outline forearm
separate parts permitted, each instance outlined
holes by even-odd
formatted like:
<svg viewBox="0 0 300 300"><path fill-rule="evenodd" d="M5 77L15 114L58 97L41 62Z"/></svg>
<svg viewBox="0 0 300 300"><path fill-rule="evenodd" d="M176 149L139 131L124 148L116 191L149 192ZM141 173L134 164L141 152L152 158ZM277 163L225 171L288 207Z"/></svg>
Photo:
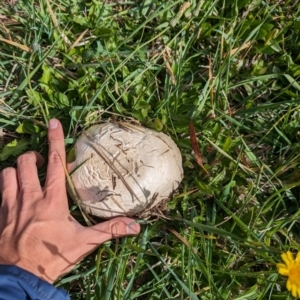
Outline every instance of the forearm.
<svg viewBox="0 0 300 300"><path fill-rule="evenodd" d="M26 271L16 266L8 265L0 265L0 300L26 300L31 299L38 300L36 299L47 300L70 300L69 296L64 290L55 288L54 286L47 282L40 279L33 274Z"/></svg>

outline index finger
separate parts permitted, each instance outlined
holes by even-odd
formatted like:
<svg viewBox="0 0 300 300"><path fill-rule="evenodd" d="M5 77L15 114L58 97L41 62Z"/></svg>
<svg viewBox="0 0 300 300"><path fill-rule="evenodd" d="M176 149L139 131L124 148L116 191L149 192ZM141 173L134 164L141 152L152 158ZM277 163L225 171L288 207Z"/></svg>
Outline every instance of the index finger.
<svg viewBox="0 0 300 300"><path fill-rule="evenodd" d="M49 121L48 132L49 151L48 156L48 163L46 180L44 188L45 190L54 192L56 194L61 192L66 193L65 179L66 173L65 175L65 170L66 158L64 140L64 135L61 123L56 119L52 119Z"/></svg>

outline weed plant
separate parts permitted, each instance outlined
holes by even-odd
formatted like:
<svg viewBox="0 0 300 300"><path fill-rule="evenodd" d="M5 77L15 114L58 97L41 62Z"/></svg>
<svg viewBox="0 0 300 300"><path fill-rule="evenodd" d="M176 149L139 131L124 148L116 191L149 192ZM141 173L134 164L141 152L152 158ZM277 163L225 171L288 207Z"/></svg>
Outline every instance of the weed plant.
<svg viewBox="0 0 300 300"><path fill-rule="evenodd" d="M185 176L180 188L170 201L165 217L140 220L142 230L139 236L107 242L87 257L70 273L56 282L57 286L66 288L74 299L110 300L219 299L293 299L285 287L286 278L278 275L276 265L283 251L300 249L299 199L300 135L300 55L300 16L298 0L192 0L188 2L170 0L111 1L87 0L2 0L0 7L0 85L1 167L14 166L16 156L30 149L47 154L46 133L47 120L58 117L64 127L66 148L70 149L81 132L90 125L109 120L136 120L145 126L171 135L182 152ZM198 164L191 145L190 122L194 125L203 167ZM71 213L80 221L84 220L75 205L70 201ZM45 169L40 169L41 182L45 178Z"/></svg>

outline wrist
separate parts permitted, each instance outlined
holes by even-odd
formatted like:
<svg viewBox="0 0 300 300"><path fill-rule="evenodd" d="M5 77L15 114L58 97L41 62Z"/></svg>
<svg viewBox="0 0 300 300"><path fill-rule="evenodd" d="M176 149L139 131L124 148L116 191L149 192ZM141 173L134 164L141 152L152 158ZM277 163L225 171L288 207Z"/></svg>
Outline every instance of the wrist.
<svg viewBox="0 0 300 300"><path fill-rule="evenodd" d="M35 265L33 261L29 261L29 260L23 257L18 257L12 253L10 257L7 259L1 255L0 256L0 266L15 266L32 274L42 280L47 282L51 284L55 281L56 278L52 278L46 274L45 269L40 265Z"/></svg>
<svg viewBox="0 0 300 300"><path fill-rule="evenodd" d="M70 298L65 290L56 288L51 284L39 278L33 274L15 265L0 265L0 299L28 299L63 300L70 300Z"/></svg>

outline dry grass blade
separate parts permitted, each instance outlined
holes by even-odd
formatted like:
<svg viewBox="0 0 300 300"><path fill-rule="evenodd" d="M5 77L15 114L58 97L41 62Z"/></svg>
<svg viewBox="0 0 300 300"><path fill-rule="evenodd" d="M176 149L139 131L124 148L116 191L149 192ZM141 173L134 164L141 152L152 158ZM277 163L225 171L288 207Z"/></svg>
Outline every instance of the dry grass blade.
<svg viewBox="0 0 300 300"><path fill-rule="evenodd" d="M176 85L177 81L171 66L169 62L170 58L171 58L170 51L167 47L166 49L163 53L162 55L164 60L167 71L171 78L172 84L175 85Z"/></svg>
<svg viewBox="0 0 300 300"><path fill-rule="evenodd" d="M60 119L64 128L66 147L70 148L82 130L111 118L128 132L143 129L125 121L133 118L142 124L175 137L183 158L184 178L177 193L158 203L156 194L148 196L142 213L134 215L142 226L139 236L125 238L117 245L114 240L102 246L98 261L93 252L77 266L73 273L65 276L57 282L57 286L66 287L71 299L194 299L287 299L292 297L286 289L286 278L278 275L275 263L279 262L281 251L299 251L300 239L299 231L300 111L300 64L298 51L300 20L299 1L206 1L202 0L138 1L54 1L0 0L0 130L0 153L12 139L29 141L31 150L39 151L46 156L46 120L53 117ZM142 208L130 188L144 201L144 194L136 188L129 166L122 162L117 151L111 151L89 133L99 151L90 150L105 172L113 178L109 183L113 191L122 186L123 193L113 194L111 205L83 200L83 194L75 182L76 170L71 175L65 170L69 193L73 195L72 216L82 223L93 224L90 213L124 215L125 205L119 200L125 195L136 206ZM16 155L0 162L2 168L14 165ZM117 175L116 168L129 184L129 190ZM99 156L101 149L108 161L109 165ZM39 45L38 51L33 51L33 44ZM84 138L90 148L93 143Z"/></svg>
<svg viewBox="0 0 300 300"><path fill-rule="evenodd" d="M31 48L30 48L26 46L10 40L0 37L0 41L4 42L12 46L18 47L18 48L22 50L30 53L31 52L32 52Z"/></svg>
<svg viewBox="0 0 300 300"><path fill-rule="evenodd" d="M251 42L249 40L248 42L239 47L235 48L230 51L230 56L232 56L238 52L239 51L241 51L250 47L251 46Z"/></svg>
<svg viewBox="0 0 300 300"><path fill-rule="evenodd" d="M167 228L170 232L174 234L178 239L180 239L183 244L187 246L187 248L191 249L192 250L194 254L199 255L199 254L196 249L192 247L190 243L181 235L175 230L171 228Z"/></svg>
<svg viewBox="0 0 300 300"><path fill-rule="evenodd" d="M90 216L86 215L82 209L81 204L82 202L78 193L69 174L67 170L64 162L61 157L60 157L62 165L64 169L66 175L67 183L67 189L70 195L71 193L72 197L72 200L73 198L80 211L84 219L88 226L92 226L94 222L95 223L96 223Z"/></svg>
<svg viewBox="0 0 300 300"><path fill-rule="evenodd" d="M210 97L211 101L212 109L214 112L214 89L213 80L212 65L212 61L210 56L209 58L209 64L208 68L209 74L210 93ZM213 114L214 116L214 113Z"/></svg>
<svg viewBox="0 0 300 300"><path fill-rule="evenodd" d="M76 40L70 47L68 51L69 51L76 47L80 42L84 36L89 30L90 29L86 29L86 30L82 32Z"/></svg>
<svg viewBox="0 0 300 300"><path fill-rule="evenodd" d="M13 19L6 17L8 16L2 15L0 13L0 23L1 23L6 26L9 26L19 24L19 22Z"/></svg>
<svg viewBox="0 0 300 300"><path fill-rule="evenodd" d="M5 91L7 90L12 77L18 65L17 63L14 63L13 67L7 80L5 85L4 90Z"/></svg>
<svg viewBox="0 0 300 300"><path fill-rule="evenodd" d="M189 2L185 2L180 8L178 12L174 18L170 21L170 25L173 27L175 27L177 23L178 23L185 12L191 5L191 3Z"/></svg>
<svg viewBox="0 0 300 300"><path fill-rule="evenodd" d="M53 23L54 27L56 28L67 45L71 46L72 44L70 40L68 38L64 33L60 31L59 24L56 18L49 2L49 0L46 0L47 7Z"/></svg>

